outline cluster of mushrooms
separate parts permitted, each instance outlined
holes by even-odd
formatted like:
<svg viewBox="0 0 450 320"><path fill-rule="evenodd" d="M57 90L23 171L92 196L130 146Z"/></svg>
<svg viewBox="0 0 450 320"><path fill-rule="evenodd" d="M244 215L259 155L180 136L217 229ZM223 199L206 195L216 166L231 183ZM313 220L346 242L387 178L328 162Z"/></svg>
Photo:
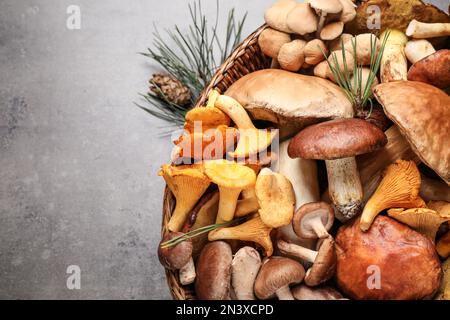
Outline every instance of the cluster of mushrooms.
<svg viewBox="0 0 450 320"><path fill-rule="evenodd" d="M262 52L272 59L272 68L253 72L237 80L223 94L212 89L206 106L188 111L183 133L174 143L172 163L163 165L159 174L164 178L174 200L174 208L158 250L159 259L164 267L175 272L181 285L194 290L197 299L238 300L269 299L299 300L322 299L450 299L450 138L450 97L445 90L450 89L450 51L437 40L450 35L450 19L437 23L411 18L407 25L383 31L386 37L365 32L344 34L344 25L358 19L366 1L357 6L350 0L309 0L299 4L293 0L280 0L266 11L265 19L269 27L260 34L259 42ZM379 51L383 37L386 41L378 75L366 76L362 81L371 81L372 111L362 116L334 78L327 58L335 54L334 62L346 63L345 59L335 59L337 55L353 59L344 70L353 70L354 65L372 72L374 44ZM377 0L392 5L405 6L401 0ZM371 274L376 278L375 284L369 285ZM410 5L421 6L422 2L414 0ZM346 51L345 45L353 46L353 50ZM320 50L313 54L309 49Z"/></svg>

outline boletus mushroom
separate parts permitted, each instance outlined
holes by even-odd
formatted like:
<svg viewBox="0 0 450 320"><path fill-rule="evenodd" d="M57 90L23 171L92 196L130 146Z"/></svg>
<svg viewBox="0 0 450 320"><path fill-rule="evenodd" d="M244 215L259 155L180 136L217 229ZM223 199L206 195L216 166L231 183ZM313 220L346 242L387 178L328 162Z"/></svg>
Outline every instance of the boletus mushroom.
<svg viewBox="0 0 450 320"><path fill-rule="evenodd" d="M414 64L419 61L436 52L436 51L431 43L427 40L423 39L419 39L417 40L413 39L413 40L408 41L405 46L405 54L408 60L413 64Z"/></svg>
<svg viewBox="0 0 450 320"><path fill-rule="evenodd" d="M293 244L280 239L277 242L278 249L284 254L302 259L303 261L312 263L312 267L307 270L304 281L309 286L317 286L327 281L334 275L336 267L336 254L334 240L330 237L323 239L323 240L318 251L316 251Z"/></svg>
<svg viewBox="0 0 450 320"><path fill-rule="evenodd" d="M327 171L330 196L337 211L336 216L340 221L345 221L357 215L361 210L362 205L363 193L356 162L354 156L374 151L382 147L387 143L387 139L385 135L380 129L364 120L351 118L353 119L338 119L325 122L310 126L298 133L290 142L288 152L289 156L293 158L298 157L305 159L310 159L325 160Z"/></svg>
<svg viewBox="0 0 450 320"><path fill-rule="evenodd" d="M291 289L292 294L296 300L340 300L344 297L337 291L331 287L326 286L316 287L311 287L301 284L296 286Z"/></svg>
<svg viewBox="0 0 450 320"><path fill-rule="evenodd" d="M450 36L450 23L430 23L420 22L415 19L413 19L409 24L406 30L406 36L418 39L431 38L447 36Z"/></svg>
<svg viewBox="0 0 450 320"><path fill-rule="evenodd" d="M378 216L374 221L372 227L366 232L362 232L359 226L359 218L354 220L340 227L336 236L337 256L337 263L336 278L338 287L342 293L354 299L397 300L410 300L432 298L439 287L442 275L441 265L433 244L428 238L405 225L385 216Z"/></svg>
<svg viewBox="0 0 450 320"><path fill-rule="evenodd" d="M267 259L264 261L256 278L254 289L256 296L260 299L266 300L276 295L279 300L294 300L289 286L295 284L301 283L305 275L305 271L302 265L294 260L284 257L279 257L275 256Z"/></svg>
<svg viewBox="0 0 450 320"><path fill-rule="evenodd" d="M230 299L231 264L232 262L232 253L230 245L223 241L216 241L207 244L203 249L197 261L197 277L195 283L195 291L198 299L203 300L226 300Z"/></svg>
<svg viewBox="0 0 450 320"><path fill-rule="evenodd" d="M325 202L312 202L303 205L295 212L292 223L294 230L298 237L308 239L326 238L330 236L328 232L332 226L334 221L334 212L331 206Z"/></svg>
<svg viewBox="0 0 450 320"><path fill-rule="evenodd" d="M261 259L257 250L249 246L245 246L238 250L234 256L231 266L232 274L232 286L237 299L240 300L255 300L254 291L254 285L256 277L261 266Z"/></svg>
<svg viewBox="0 0 450 320"><path fill-rule="evenodd" d="M408 72L407 78L411 81L418 81L430 84L436 87L443 89L450 87L450 49L443 49L436 52L432 53L423 59L416 62L412 65Z"/></svg>

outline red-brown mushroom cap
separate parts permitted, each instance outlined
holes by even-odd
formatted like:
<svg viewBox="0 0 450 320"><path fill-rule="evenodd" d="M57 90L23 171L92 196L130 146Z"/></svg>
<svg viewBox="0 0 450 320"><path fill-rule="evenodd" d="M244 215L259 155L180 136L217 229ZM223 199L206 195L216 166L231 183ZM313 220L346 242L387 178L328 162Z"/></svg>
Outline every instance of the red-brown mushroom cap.
<svg viewBox="0 0 450 320"><path fill-rule="evenodd" d="M408 80L413 81L418 81L427 83L439 88L444 89L450 87L450 49L442 49L428 56L412 65L408 72Z"/></svg>
<svg viewBox="0 0 450 320"><path fill-rule="evenodd" d="M332 208L328 203L324 202L313 202L302 205L295 213L292 222L293 228L298 237L308 239L322 238L319 235L315 225L317 223L321 224L326 231L329 231L333 224L334 220L334 212Z"/></svg>
<svg viewBox="0 0 450 320"><path fill-rule="evenodd" d="M174 246L163 248L159 244L158 251L158 257L161 264L166 268L172 270L178 270L185 266L189 261L192 255L193 247L191 240L186 240ZM161 243L168 241L176 237L184 235L180 232L171 232L166 234L161 241Z"/></svg>
<svg viewBox="0 0 450 320"><path fill-rule="evenodd" d="M331 278L335 274L336 268L336 253L334 241L331 237L325 239L322 243L320 247L316 258L311 268L307 270L305 277L305 283L309 286L316 286L325 282Z"/></svg>
<svg viewBox="0 0 450 320"><path fill-rule="evenodd" d="M338 119L325 122L310 126L300 132L290 141L288 149L288 154L291 158L295 158L299 157L305 159L330 160L345 158L371 152L383 147L387 142L387 137L379 128L362 119L349 118L347 119Z"/></svg>

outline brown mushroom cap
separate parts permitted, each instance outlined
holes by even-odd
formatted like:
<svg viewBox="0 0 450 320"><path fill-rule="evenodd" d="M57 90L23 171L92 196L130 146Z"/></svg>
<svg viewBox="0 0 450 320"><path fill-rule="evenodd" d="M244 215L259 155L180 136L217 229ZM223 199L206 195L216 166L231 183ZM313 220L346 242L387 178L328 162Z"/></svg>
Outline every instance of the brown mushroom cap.
<svg viewBox="0 0 450 320"><path fill-rule="evenodd" d="M224 300L229 299L229 295L231 276L232 253L230 245L222 241L215 241L207 244L203 249L198 259L196 268L197 274L195 285L195 292L199 300Z"/></svg>
<svg viewBox="0 0 450 320"><path fill-rule="evenodd" d="M408 80L413 81L418 81L427 83L439 88L445 88L450 87L450 49L442 49L434 53L419 61L412 65L408 72Z"/></svg>
<svg viewBox="0 0 450 320"><path fill-rule="evenodd" d="M316 31L318 26L318 18L314 11L308 3L297 3L295 7L288 13L287 18L287 24L289 29L298 34L303 35L311 33Z"/></svg>
<svg viewBox="0 0 450 320"><path fill-rule="evenodd" d="M334 275L336 268L336 253L335 248L334 241L330 236L329 238L325 238L320 247L316 258L311 268L307 270L305 277L305 283L309 286L316 286L330 279Z"/></svg>
<svg viewBox="0 0 450 320"><path fill-rule="evenodd" d="M284 32L289 33L293 31L288 27L287 22L287 16L290 11L296 6L296 0L278 0L270 7L266 10L264 15L265 21L271 28Z"/></svg>
<svg viewBox="0 0 450 320"><path fill-rule="evenodd" d="M185 266L189 261L192 256L193 246L191 240L186 240L174 246L163 248L159 244L158 251L158 257L161 264L166 268L172 270L178 270ZM170 232L165 235L161 241L161 243L168 241L176 237L184 235L180 232Z"/></svg>
<svg viewBox="0 0 450 320"><path fill-rule="evenodd" d="M305 159L313 159L330 160L350 157L374 151L384 146L387 142L387 137L379 128L366 121L359 119L350 118L348 119L338 119L325 122L310 126L298 133L290 142L288 149L288 155L292 158L299 157Z"/></svg>
<svg viewBox="0 0 450 320"><path fill-rule="evenodd" d="M443 91L435 87L425 83L413 81L394 81L396 82L383 83L375 87L374 92L375 97L382 105L386 114L399 128L402 134L408 141L413 151L419 156L422 161L436 172L448 184L450 184L450 141L449 137L450 127L450 96Z"/></svg>
<svg viewBox="0 0 450 320"><path fill-rule="evenodd" d="M311 288L303 284L301 284L294 287L291 291L293 295L296 300L333 300L342 299L343 297L339 292L332 288L327 286Z"/></svg>
<svg viewBox="0 0 450 320"><path fill-rule="evenodd" d="M335 14L341 12L343 9L341 2L338 0L309 0L309 2L312 8L316 9L317 11L321 11L326 13Z"/></svg>
<svg viewBox="0 0 450 320"><path fill-rule="evenodd" d="M401 300L431 298L440 286L442 274L440 263L432 243L427 237L392 219L385 216L378 216L368 231L364 233L359 227L359 218L339 228L336 238L336 245L339 249L338 253L336 277L338 286L343 293L354 299L396 299ZM379 289L368 288L369 277L375 275L369 267L378 267L381 274Z"/></svg>
<svg viewBox="0 0 450 320"><path fill-rule="evenodd" d="M262 52L266 55L274 59L276 59L278 55L279 51L284 44L290 42L291 38L289 34L271 28L267 28L263 31L262 31L258 38L258 43L260 47Z"/></svg>
<svg viewBox="0 0 450 320"><path fill-rule="evenodd" d="M305 271L302 265L294 260L284 257L280 257L272 257L264 261L256 279L254 288L256 296L260 299L268 299L274 296L275 292L281 288L290 285L300 283L303 279L305 275Z"/></svg>
<svg viewBox="0 0 450 320"><path fill-rule="evenodd" d="M332 208L328 203L324 202L311 202L303 205L296 211L292 220L293 228L298 237L308 239L314 239L319 238L313 227L311 223L313 220L319 218L325 230L328 231L332 227L334 220L334 212Z"/></svg>
<svg viewBox="0 0 450 320"><path fill-rule="evenodd" d="M320 38L323 40L333 40L337 38L342 34L344 26L344 23L340 21L336 22L333 22L327 25L321 30L320 34Z"/></svg>

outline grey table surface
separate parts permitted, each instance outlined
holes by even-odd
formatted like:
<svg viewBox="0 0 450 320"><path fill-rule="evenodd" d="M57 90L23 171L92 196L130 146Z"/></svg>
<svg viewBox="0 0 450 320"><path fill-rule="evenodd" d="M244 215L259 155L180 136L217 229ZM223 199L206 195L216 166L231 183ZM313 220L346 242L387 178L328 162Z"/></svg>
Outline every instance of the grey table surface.
<svg viewBox="0 0 450 320"><path fill-rule="evenodd" d="M170 299L163 270L157 259L156 249L160 236L161 212L164 183L156 174L160 165L168 161L171 146L169 138L160 138L160 131L168 124L149 116L132 104L139 100L137 92L145 92L149 76L159 68L137 53L151 45L153 22L161 28L186 25L188 1L182 0L159 1L153 0L103 0L99 1L77 0L1 0L0 5L0 299ZM234 6L239 13L250 12L243 34L248 34L263 22L263 11L273 0L219 0L223 12ZM81 30L66 29L67 6L75 4L81 8ZM81 289L71 290L66 286L69 265L79 265L81 273ZM202 1L208 16L215 17L215 1ZM450 0L435 0L436 4L446 9Z"/></svg>

